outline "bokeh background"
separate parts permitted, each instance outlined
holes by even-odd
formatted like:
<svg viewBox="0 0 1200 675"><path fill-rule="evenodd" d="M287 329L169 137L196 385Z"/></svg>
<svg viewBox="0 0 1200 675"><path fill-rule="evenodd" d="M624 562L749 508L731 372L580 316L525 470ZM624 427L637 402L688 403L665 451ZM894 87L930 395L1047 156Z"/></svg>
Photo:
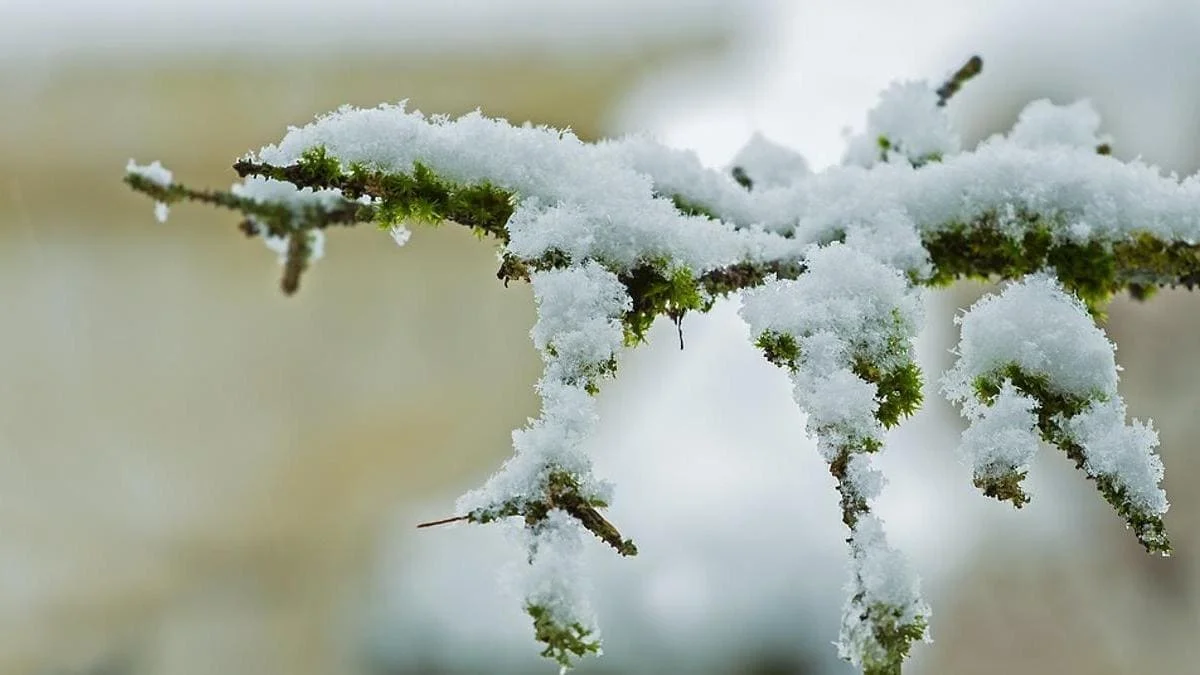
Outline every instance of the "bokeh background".
<svg viewBox="0 0 1200 675"><path fill-rule="evenodd" d="M294 299L279 295L275 255L238 235L228 214L178 206L164 226L119 182L127 159L160 160L189 182L222 187L232 182L231 160L334 107L404 100L428 113L470 111L566 127L589 138L646 130L721 167L755 130L803 152L818 169L839 160L844 128L860 126L877 92L894 78L940 78L976 52L986 68L950 107L969 144L1008 127L1027 100L1092 98L1119 155L1190 175L1200 162L1200 6L1185 0L818 2L775 0L452 1L0 0L0 675L87 675L543 673L526 618L499 578L521 555L502 527L414 530L415 523L451 514L455 496L481 482L509 453L509 432L536 411L537 360L526 335L534 317L529 288L497 284L495 251L454 226L419 230L404 249L372 230L338 232ZM730 302L684 322L687 349L679 351L672 326L659 326L601 395L604 423L593 445L599 467L618 487L610 517L639 542L640 557L620 561L598 542L588 550L607 654L580 667L580 673L851 673L834 655L845 559L832 482L805 435L784 378L754 352ZM926 409L893 435L884 461L891 480L880 507L894 542L912 556L934 608L934 644L918 647L909 673L1200 673L1200 420L1200 296L1168 291L1146 304L1116 300L1107 329L1117 342L1132 414L1154 418L1161 433L1175 557L1149 559L1066 459L1046 450L1033 469L1034 502L1020 513L979 496L953 453L961 423L932 389ZM987 289L969 284L934 296L920 350L932 379L949 364L953 311Z"/></svg>

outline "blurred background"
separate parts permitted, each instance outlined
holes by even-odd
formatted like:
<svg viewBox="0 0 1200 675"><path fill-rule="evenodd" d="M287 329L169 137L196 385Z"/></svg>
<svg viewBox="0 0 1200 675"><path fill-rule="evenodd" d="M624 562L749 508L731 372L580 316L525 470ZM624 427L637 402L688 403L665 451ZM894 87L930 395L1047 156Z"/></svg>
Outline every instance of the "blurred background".
<svg viewBox="0 0 1200 675"><path fill-rule="evenodd" d="M412 528L418 522L452 514L455 496L477 485L509 455L509 432L536 412L537 360L527 336L534 317L529 287L497 284L495 251L458 228L419 229L403 250L372 230L336 232L296 298L278 294L275 255L237 233L230 215L180 205L165 226L120 181L126 160L160 160L193 185L228 186L233 159L338 106L400 101L432 114L470 111L573 128L586 139L644 130L722 167L756 130L803 152L817 169L839 161L845 128L861 126L877 92L893 79L942 77L977 52L986 68L950 105L968 144L1009 127L1027 100L1092 98L1119 155L1190 175L1200 162L1200 6L1185 0L818 2L774 0L451 1L0 0L0 452L0 675L437 674L552 672L537 656L528 621L499 578L522 556L502 527ZM804 434L785 379L756 354L731 302L684 323L688 348L679 351L672 326L659 326L600 396L604 420L594 445L599 471L617 484L611 517L643 552L625 561L594 541L588 552L607 655L585 662L580 673L816 674L853 672L834 656L846 561L832 480ZM1200 456L1195 449L1200 351L1200 296L1168 291L1146 304L1115 301L1109 322L1132 414L1154 418L1161 433L1175 557L1148 558L1067 459L1045 450L1032 472L1033 503L1021 512L979 496L955 456L958 416L931 388L926 409L893 435L883 461L891 481L879 506L895 544L911 556L934 608L932 645L918 647L908 673L1196 673L1200 665ZM949 364L953 311L987 289L969 284L934 296L920 348L931 381Z"/></svg>

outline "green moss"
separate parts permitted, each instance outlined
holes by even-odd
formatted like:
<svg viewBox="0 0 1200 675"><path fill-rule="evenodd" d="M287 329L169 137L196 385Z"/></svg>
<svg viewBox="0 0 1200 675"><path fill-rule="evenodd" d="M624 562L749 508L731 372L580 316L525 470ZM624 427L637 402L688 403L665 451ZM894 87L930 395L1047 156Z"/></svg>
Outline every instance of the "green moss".
<svg viewBox="0 0 1200 675"><path fill-rule="evenodd" d="M900 365L887 370L862 356L856 357L851 367L853 373L864 380L876 385L876 399L878 403L876 418L886 429L896 426L901 419L916 413L923 401L923 377L918 365L907 359L907 338L897 332L889 345L889 353L903 355ZM769 362L794 372L799 368L801 353L796 337L786 333L768 330L759 335L755 343Z"/></svg>
<svg viewBox="0 0 1200 675"><path fill-rule="evenodd" d="M583 376L584 378L584 388L589 394L594 396L599 393L599 380L614 377L618 366L616 357L611 357L605 361L588 364L585 368Z"/></svg>
<svg viewBox="0 0 1200 675"><path fill-rule="evenodd" d="M738 263L706 272L698 280L705 294L711 297L723 297L741 289L755 287L764 283L768 277L773 276L780 279L795 279L802 275L806 268L801 263L776 261L767 263Z"/></svg>
<svg viewBox="0 0 1200 675"><path fill-rule="evenodd" d="M550 611L544 606L531 603L525 606L525 611L533 620L536 640L546 646L540 655L554 661L564 668L572 668L575 660L589 654L600 654L600 641L593 636L593 632L576 621L565 625L556 621Z"/></svg>
<svg viewBox="0 0 1200 675"><path fill-rule="evenodd" d="M999 473L989 473L976 475L973 480L973 485L982 491L985 496L1012 503L1014 507L1019 509L1032 500L1023 489L1022 483L1028 472L1024 470L1007 470Z"/></svg>
<svg viewBox="0 0 1200 675"><path fill-rule="evenodd" d="M626 344L631 346L643 343L647 332L657 316L664 315L672 319L678 326L687 312L694 311L705 312L712 307L712 299L706 293L690 269L682 266L673 266L666 259L653 259L645 261L629 271L619 275L620 282L626 287L631 299L631 309L626 312L623 318Z"/></svg>
<svg viewBox="0 0 1200 675"><path fill-rule="evenodd" d="M1001 228L996 213L988 213L969 224L956 224L940 231L926 234L923 241L935 269L928 283L934 286L947 285L960 278L991 279L1017 279L1034 272L1052 268L1064 287L1080 298L1094 315L1101 316L1103 306L1116 294L1123 291L1138 299L1149 298L1160 285L1183 285L1190 289L1200 283L1200 245L1181 242L1167 242L1146 233L1136 234L1125 240L1110 242L1096 240L1080 243L1054 237L1062 225L1033 214L1017 214L1023 231L1018 235Z"/></svg>
<svg viewBox="0 0 1200 675"><path fill-rule="evenodd" d="M373 169L360 165L353 165L342 189L351 197L367 194L380 200L378 221L382 227L406 221L434 223L450 220L472 228L480 236L490 235L506 243L508 239L506 225L514 209L513 194L485 181L477 184L461 185L443 179L421 162L415 162L411 173L391 173Z"/></svg>
<svg viewBox="0 0 1200 675"><path fill-rule="evenodd" d="M341 163L335 158L328 155L325 146L316 146L303 152L300 159L296 164L297 173L292 176L298 184L307 185L330 185L337 181L342 176Z"/></svg>
<svg viewBox="0 0 1200 675"><path fill-rule="evenodd" d="M800 350L796 338L790 334L768 330L763 332L756 340L755 344L762 352L767 361L777 366L784 368L794 373L799 367Z"/></svg>
<svg viewBox="0 0 1200 675"><path fill-rule="evenodd" d="M876 385L878 406L875 417L886 429L896 426L902 418L912 415L919 409L923 401L922 386L922 374L920 369L914 362L908 362L885 372L876 365L860 358L855 361L852 368L853 372L863 379Z"/></svg>

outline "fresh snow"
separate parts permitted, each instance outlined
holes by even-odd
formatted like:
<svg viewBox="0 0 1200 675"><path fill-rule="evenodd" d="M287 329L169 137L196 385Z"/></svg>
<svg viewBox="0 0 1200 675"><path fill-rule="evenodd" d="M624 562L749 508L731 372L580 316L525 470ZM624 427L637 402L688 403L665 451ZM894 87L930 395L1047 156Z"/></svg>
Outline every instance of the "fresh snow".
<svg viewBox="0 0 1200 675"><path fill-rule="evenodd" d="M988 473L998 468L1020 468L1027 465L1038 444L1033 433L1035 402L1005 383L995 402L976 401L974 387L976 379L994 377L997 370L1014 363L1026 374L1045 376L1053 390L1090 402L1081 413L1060 422L1072 439L1081 445L1086 460L1084 468L1090 476L1108 476L1127 491L1134 505L1152 514L1165 514L1169 504L1159 484L1163 474L1162 461L1153 453L1159 441L1151 426L1135 421L1125 424L1126 406L1118 392L1119 368L1115 362L1114 346L1092 320L1082 302L1062 289L1056 279L1046 274L1036 274L1006 287L1000 294L985 296L955 321L962 326L957 362L943 379L942 388L950 400L960 405L971 426L964 434L962 452L977 472Z"/></svg>

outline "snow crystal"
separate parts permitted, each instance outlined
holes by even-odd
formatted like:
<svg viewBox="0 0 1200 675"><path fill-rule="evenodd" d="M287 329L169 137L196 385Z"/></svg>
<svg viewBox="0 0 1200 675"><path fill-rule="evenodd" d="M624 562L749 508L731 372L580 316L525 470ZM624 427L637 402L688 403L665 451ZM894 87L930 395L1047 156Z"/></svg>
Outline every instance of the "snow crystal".
<svg viewBox="0 0 1200 675"><path fill-rule="evenodd" d="M1101 122L1100 117L1088 100L1081 100L1069 105L1057 105L1046 99L1032 101L1022 110L1015 125L1008 135L1008 140L1018 146L1032 149L1060 145L1083 149L1094 153L1097 147L1110 139L1097 135Z"/></svg>
<svg viewBox="0 0 1200 675"><path fill-rule="evenodd" d="M127 174L137 175L156 185L164 188L169 187L173 184L173 173L162 165L160 161L156 160L148 165L139 165L131 158L127 163L126 170Z"/></svg>
<svg viewBox="0 0 1200 675"><path fill-rule="evenodd" d="M889 162L900 158L905 162L919 162L931 157L944 157L958 152L960 141L952 129L945 108L938 106L937 92L926 82L894 83L882 92L878 104L869 111L865 132L849 140L844 162L848 164L869 167L879 162L882 156ZM886 139L888 147L881 147L881 139Z"/></svg>

